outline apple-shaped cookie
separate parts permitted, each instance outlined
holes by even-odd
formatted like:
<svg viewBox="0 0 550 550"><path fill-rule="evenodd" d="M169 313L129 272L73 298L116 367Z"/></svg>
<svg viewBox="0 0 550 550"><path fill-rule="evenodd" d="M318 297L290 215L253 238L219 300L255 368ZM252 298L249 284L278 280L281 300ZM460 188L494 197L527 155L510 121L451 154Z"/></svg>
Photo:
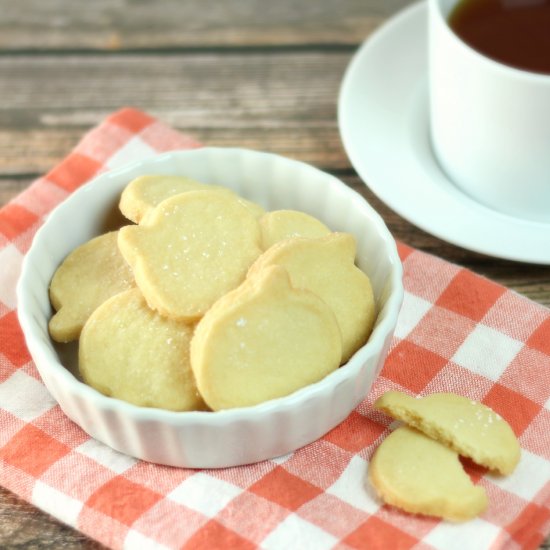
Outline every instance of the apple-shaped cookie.
<svg viewBox="0 0 550 550"><path fill-rule="evenodd" d="M192 321L198 320L217 299L240 284L245 277L250 265L260 253L260 232L257 217L230 192L209 191L191 191L170 197L159 204L140 225L127 226L120 229L118 243L122 254L132 267L137 284L151 308L170 318Z"/></svg>
<svg viewBox="0 0 550 550"><path fill-rule="evenodd" d="M310 291L292 288L287 272L282 267L272 266L256 273L236 289L219 299L198 323L191 345L191 364L199 390L205 401L214 410L250 406L275 398L285 396L303 387L320 380L339 367L341 355L341 336L333 311L318 297Z"/></svg>

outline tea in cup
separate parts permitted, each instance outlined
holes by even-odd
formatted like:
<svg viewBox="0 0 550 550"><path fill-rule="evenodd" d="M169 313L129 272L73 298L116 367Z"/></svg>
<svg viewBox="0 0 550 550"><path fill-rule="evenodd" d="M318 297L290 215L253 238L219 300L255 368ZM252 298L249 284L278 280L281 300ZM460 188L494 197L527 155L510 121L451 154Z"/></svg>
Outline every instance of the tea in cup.
<svg viewBox="0 0 550 550"><path fill-rule="evenodd" d="M550 0L429 0L429 69L430 125L433 150L442 168L457 186L477 201L497 211L528 220L550 223Z"/></svg>

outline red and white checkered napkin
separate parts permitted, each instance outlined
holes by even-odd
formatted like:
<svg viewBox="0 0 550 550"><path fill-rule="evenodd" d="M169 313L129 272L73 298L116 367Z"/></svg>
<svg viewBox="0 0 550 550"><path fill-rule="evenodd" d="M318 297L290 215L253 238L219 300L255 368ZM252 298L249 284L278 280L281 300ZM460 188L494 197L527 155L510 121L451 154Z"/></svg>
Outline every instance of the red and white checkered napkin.
<svg viewBox="0 0 550 550"><path fill-rule="evenodd" d="M505 548L536 548L550 531L550 312L502 287L465 270L405 246L399 247L405 270L405 299L390 354L380 377L367 399L339 426L318 441L287 456L250 466L200 471L159 466L126 457L91 439L62 413L41 382L28 353L16 317L15 286L23 256L44 216L73 190L100 171L165 150L199 145L139 111L126 109L116 113L87 135L64 161L0 211L0 483L33 504L106 545L118 548L315 548L437 548L448 549ZM491 506L482 517L460 525L408 515L379 503L365 479L371 453L388 433L389 420L371 408L374 399L390 388L420 394L449 390L486 403L509 421L521 441L523 455L516 471L507 478L496 478L470 464L465 465L472 477L486 488Z"/></svg>

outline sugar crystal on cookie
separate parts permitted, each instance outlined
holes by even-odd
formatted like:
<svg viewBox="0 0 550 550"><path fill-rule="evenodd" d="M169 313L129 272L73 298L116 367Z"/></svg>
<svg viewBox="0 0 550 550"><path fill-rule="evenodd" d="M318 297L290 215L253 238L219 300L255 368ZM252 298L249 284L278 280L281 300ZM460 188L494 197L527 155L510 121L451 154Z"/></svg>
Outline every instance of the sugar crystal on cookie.
<svg viewBox="0 0 550 550"><path fill-rule="evenodd" d="M198 320L219 297L237 286L243 280L250 265L260 254L260 232L257 217L232 194L216 191L190 191L167 199L147 215L147 219L142 225L125 227L120 230L119 246L124 256L132 267L137 284L151 307L170 318L192 320Z"/></svg>

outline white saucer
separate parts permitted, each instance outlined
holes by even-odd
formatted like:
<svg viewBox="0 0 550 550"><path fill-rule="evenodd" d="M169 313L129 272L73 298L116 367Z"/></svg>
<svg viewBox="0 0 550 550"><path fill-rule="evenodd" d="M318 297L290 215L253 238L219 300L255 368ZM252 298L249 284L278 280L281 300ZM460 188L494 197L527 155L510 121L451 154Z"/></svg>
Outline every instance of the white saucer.
<svg viewBox="0 0 550 550"><path fill-rule="evenodd" d="M358 51L347 69L340 92L338 118L343 143L352 164L362 179L377 196L402 217L435 236L464 248L496 257L531 263L550 265L550 224L525 220L502 214L478 203L456 187L441 170L432 152L429 136L427 94L427 5L423 1L400 12L369 37Z"/></svg>

